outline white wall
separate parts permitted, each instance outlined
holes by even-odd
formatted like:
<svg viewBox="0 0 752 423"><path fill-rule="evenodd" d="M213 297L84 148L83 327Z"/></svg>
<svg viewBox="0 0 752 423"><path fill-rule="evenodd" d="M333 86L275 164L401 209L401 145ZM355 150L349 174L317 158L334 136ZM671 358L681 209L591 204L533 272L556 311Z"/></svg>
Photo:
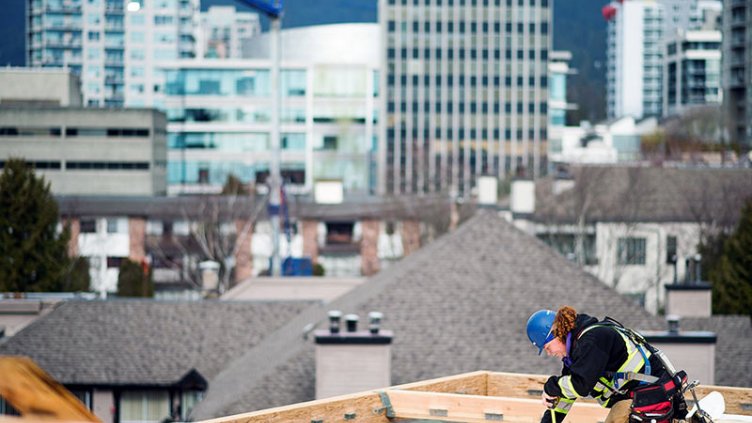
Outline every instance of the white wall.
<svg viewBox="0 0 752 423"><path fill-rule="evenodd" d="M113 217L108 219L117 221L117 233L107 233L107 218L96 218L97 233L80 233L78 237L78 250L80 255L89 259L92 290L99 292L116 292L119 268L107 268L107 257L128 257L130 252L130 241L128 227L128 219L124 217L117 218Z"/></svg>
<svg viewBox="0 0 752 423"><path fill-rule="evenodd" d="M700 237L700 228L698 224L684 223L647 223L629 224L600 222L596 224L596 252L599 264L592 266L588 266L584 268L608 285L616 288L622 294L645 294L645 306L648 311L656 313L656 297L660 307L665 303L665 283L673 283L673 265L666 262L666 240L668 235L677 236L677 254L679 258L677 266L679 281L683 280L685 272L684 257L695 254ZM619 265L617 259L618 239L621 237L637 237L646 239L645 265Z"/></svg>

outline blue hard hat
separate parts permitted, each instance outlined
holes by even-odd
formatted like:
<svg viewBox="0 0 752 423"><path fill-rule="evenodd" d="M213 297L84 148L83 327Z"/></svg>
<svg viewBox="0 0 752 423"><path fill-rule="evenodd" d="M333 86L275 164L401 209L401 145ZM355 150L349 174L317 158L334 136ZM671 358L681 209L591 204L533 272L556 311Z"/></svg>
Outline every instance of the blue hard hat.
<svg viewBox="0 0 752 423"><path fill-rule="evenodd" d="M555 337L551 331L555 316L555 312L550 310L539 310L531 315L527 323L527 334L533 345L539 349L539 355L540 355L545 345Z"/></svg>

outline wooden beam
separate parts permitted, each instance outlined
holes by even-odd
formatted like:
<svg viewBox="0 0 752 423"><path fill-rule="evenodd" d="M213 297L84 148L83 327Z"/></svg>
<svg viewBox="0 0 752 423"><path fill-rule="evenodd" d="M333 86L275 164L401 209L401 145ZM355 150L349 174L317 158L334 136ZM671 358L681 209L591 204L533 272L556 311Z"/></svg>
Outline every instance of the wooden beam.
<svg viewBox="0 0 752 423"><path fill-rule="evenodd" d="M395 386L389 389L395 389L417 391L424 391L465 394L474 395L488 395L488 376L490 372L486 371L477 371L474 372L422 381Z"/></svg>
<svg viewBox="0 0 752 423"><path fill-rule="evenodd" d="M13 356L0 356L0 395L26 419L41 420L54 420L100 422L98 418L81 403L75 396L27 357Z"/></svg>
<svg viewBox="0 0 752 423"><path fill-rule="evenodd" d="M429 419L451 422L485 422L494 421L517 422L539 422L546 410L539 400L503 397L452 394L429 392L394 390L388 390L387 393L396 418ZM594 404L574 404L568 416L568 420L580 422L603 422L609 411Z"/></svg>
<svg viewBox="0 0 752 423"><path fill-rule="evenodd" d="M287 422L306 423L319 422L323 423L336 422L347 420L353 420L366 423L387 423L386 413L382 406L381 398L377 391L363 392L306 402L231 416L204 421L204 423L280 423Z"/></svg>

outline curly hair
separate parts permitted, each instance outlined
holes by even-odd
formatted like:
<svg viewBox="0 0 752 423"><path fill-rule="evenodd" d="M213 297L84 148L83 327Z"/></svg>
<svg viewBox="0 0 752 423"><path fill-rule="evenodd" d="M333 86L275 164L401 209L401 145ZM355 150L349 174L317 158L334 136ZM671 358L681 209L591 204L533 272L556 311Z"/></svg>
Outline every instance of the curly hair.
<svg viewBox="0 0 752 423"><path fill-rule="evenodd" d="M574 308L565 305L558 310L554 319L552 330L555 337L563 341L567 335L575 326L575 320L577 316L577 312Z"/></svg>

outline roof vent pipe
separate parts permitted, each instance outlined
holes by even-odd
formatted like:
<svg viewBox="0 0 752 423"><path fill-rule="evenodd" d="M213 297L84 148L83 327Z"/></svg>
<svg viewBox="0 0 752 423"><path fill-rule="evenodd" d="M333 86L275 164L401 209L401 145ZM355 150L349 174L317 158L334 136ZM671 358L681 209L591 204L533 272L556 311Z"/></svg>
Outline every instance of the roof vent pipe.
<svg viewBox="0 0 752 423"><path fill-rule="evenodd" d="M383 318L383 313L376 311L372 311L368 314L369 320L369 330L371 334L378 334L380 329L381 322Z"/></svg>
<svg viewBox="0 0 752 423"><path fill-rule="evenodd" d="M330 333L335 334L339 333L341 324L340 325L342 314L342 312L337 310L332 310L328 312Z"/></svg>
<svg viewBox="0 0 752 423"><path fill-rule="evenodd" d="M359 318L358 315L354 314L349 314L345 316L345 319L347 331L348 332L356 332Z"/></svg>
<svg viewBox="0 0 752 423"><path fill-rule="evenodd" d="M679 333L679 325L680 317L677 315L668 315L666 318L668 325L668 332L671 334L675 335Z"/></svg>

